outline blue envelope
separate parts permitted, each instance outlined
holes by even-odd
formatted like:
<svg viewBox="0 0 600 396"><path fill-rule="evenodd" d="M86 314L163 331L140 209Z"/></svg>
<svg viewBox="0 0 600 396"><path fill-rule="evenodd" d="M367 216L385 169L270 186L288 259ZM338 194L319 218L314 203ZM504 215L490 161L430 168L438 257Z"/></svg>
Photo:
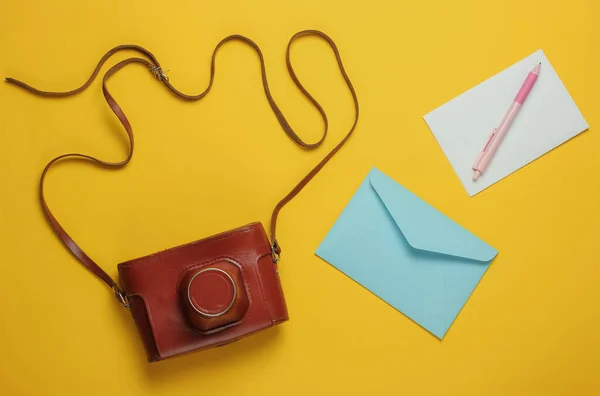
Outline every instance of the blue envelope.
<svg viewBox="0 0 600 396"><path fill-rule="evenodd" d="M444 336L498 252L492 247L462 227L378 170L373 168L341 214L317 250L316 254L404 314L440 339Z"/></svg>

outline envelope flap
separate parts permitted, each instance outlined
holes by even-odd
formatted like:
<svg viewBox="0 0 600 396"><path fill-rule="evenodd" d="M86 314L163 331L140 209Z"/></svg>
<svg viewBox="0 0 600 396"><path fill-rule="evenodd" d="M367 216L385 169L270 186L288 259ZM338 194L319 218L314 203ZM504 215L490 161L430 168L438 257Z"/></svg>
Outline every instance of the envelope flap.
<svg viewBox="0 0 600 396"><path fill-rule="evenodd" d="M375 168L369 173L369 181L409 244L414 248L425 251L470 259L485 262L492 260L498 252L486 243L405 188Z"/></svg>

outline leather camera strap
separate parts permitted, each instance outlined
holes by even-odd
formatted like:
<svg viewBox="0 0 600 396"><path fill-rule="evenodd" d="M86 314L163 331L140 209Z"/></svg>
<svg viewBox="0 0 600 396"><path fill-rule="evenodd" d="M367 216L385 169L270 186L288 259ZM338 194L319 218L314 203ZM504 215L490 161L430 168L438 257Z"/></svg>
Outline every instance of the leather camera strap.
<svg viewBox="0 0 600 396"><path fill-rule="evenodd" d="M23 82L7 77L6 82L16 85L36 95L47 97L64 97L74 95L88 88L97 76L104 63L114 54L123 50L134 50L147 58L132 57L121 61L110 68L103 77L102 90L108 104L123 126L128 136L130 144L128 154L124 160L117 162L104 161L89 155L77 153L63 154L51 160L42 171L39 191L42 208L50 224L65 245L89 270L113 289L118 300L126 307L127 302L124 294L116 282L77 245L56 219L47 205L44 194L44 183L47 172L56 163L67 158L89 161L98 166L116 169L121 168L128 164L132 157L134 149L134 137L132 128L126 116L109 91L106 84L110 76L127 65L135 63L147 66L154 76L160 81L176 96L184 100L193 101L202 99L212 88L215 72L215 61L218 50L225 43L236 40L248 44L257 52L260 62L262 80L266 97L279 123L287 135L299 146L308 150L315 149L323 143L328 131L328 120L323 108L299 81L290 61L290 50L293 42L302 36L316 36L326 41L334 52L340 71L350 91L354 102L355 114L354 121L348 133L275 207L272 214L270 226L273 259L277 262L281 249L276 238L277 217L281 209L303 189L310 181L339 150L354 132L358 121L359 113L358 99L352 84L345 70L337 47L331 38L322 32L314 30L307 30L296 33L290 40L286 52L286 62L289 74L296 85L300 90L318 110L324 122L324 131L320 140L315 143L306 143L293 130L272 97L267 80L264 57L258 45L249 38L239 35L231 35L219 42L212 54L209 85L203 92L197 95L187 95L178 90L172 85L155 56L149 51L137 45L121 45L110 50L102 57L89 79L79 88L64 92L51 92L39 90Z"/></svg>

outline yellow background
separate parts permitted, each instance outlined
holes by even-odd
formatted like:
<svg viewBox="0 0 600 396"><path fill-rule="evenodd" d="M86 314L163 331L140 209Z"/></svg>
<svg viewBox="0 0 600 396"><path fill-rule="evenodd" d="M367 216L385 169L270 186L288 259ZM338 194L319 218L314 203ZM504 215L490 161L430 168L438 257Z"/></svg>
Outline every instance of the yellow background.
<svg viewBox="0 0 600 396"><path fill-rule="evenodd" d="M7 84L0 84L0 393L4 395L281 395L368 395L598 395L600 391L600 259L597 252L600 234L600 135L600 34L597 27L600 5L594 0L499 1L462 0L446 1L188 1L180 2L120 1L3 1L0 13L0 75L19 78L46 90L66 90L82 84L103 52L123 42L144 45L158 56L176 86L192 94L204 89L208 80L209 55L219 39L237 32L253 38L264 50L273 94L296 131L310 141L317 140L322 129L319 116L294 87L285 69L284 52L288 39L298 30L313 28L327 32L337 43L361 103L361 119L355 136L308 188L281 213L278 235L284 250L280 271L291 317L290 322L225 347L149 365L128 312L64 249L45 222L37 200L37 179L45 163L58 154L77 150L117 161L126 155L124 134L102 97L99 81L78 97L56 100L37 98ZM115 277L117 263L257 220L266 224L274 203L340 139L352 122L352 102L325 43L307 38L293 47L293 61L302 80L328 112L332 131L325 145L315 152L303 152L283 134L262 93L257 56L241 43L228 44L219 55L214 91L202 102L186 103L173 97L139 65L126 68L110 81L110 88L134 126L137 139L135 158L125 170L110 172L79 163L62 164L49 174L48 201L66 228L93 258ZM380 169L501 251L442 342L316 257L314 251L372 165ZM469 198L421 116L531 53L542 47L592 128L475 197Z"/></svg>

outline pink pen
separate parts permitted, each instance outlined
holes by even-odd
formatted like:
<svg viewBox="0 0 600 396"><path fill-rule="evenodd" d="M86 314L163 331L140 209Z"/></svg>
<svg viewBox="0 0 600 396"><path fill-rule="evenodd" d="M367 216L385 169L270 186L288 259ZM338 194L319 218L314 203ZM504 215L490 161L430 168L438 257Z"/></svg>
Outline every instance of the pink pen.
<svg viewBox="0 0 600 396"><path fill-rule="evenodd" d="M526 98L531 90L537 79L541 68L541 63L539 63L528 75L507 112L500 124L492 133L485 146L477 158L472 168L474 171L473 180L477 180L485 170L504 137Z"/></svg>

